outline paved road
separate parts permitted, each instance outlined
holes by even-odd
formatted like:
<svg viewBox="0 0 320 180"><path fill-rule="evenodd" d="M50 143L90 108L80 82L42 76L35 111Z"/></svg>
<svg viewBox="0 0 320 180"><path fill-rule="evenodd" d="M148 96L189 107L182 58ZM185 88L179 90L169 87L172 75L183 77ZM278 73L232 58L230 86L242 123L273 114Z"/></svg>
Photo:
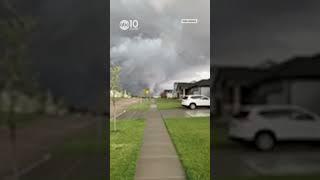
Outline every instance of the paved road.
<svg viewBox="0 0 320 180"><path fill-rule="evenodd" d="M21 174L26 174L31 170L38 166L42 166L47 160L52 158L51 151L58 146L63 144L69 138L73 138L78 136L80 132L90 127L95 126L94 124L98 123L97 118L90 116L71 116L60 117L41 117L34 117L40 120L35 120L26 125L22 128L18 129L17 133L18 143L17 141L18 149L19 170ZM8 162L6 163L0 163L0 179L10 176L11 172L11 159L9 148L8 131L4 129L0 131L0 162ZM54 165L58 169L59 165ZM45 176L41 178L47 179ZM61 160L61 166L63 163Z"/></svg>
<svg viewBox="0 0 320 180"><path fill-rule="evenodd" d="M102 122L98 120L69 137L65 139L64 143L56 146L55 151L52 152L50 159L37 166L30 171L23 175L20 179L23 180L97 180L106 179L106 156L105 152L106 146L105 148L103 144L105 140L105 132L100 131L102 127L100 126Z"/></svg>
<svg viewBox="0 0 320 180"><path fill-rule="evenodd" d="M157 110L156 106L153 101L151 107L151 111L147 115L147 123L146 128L144 134L143 144L141 150L138 162L135 176L135 180L185 180L185 174L182 166L173 144L171 140L161 116L160 112Z"/></svg>

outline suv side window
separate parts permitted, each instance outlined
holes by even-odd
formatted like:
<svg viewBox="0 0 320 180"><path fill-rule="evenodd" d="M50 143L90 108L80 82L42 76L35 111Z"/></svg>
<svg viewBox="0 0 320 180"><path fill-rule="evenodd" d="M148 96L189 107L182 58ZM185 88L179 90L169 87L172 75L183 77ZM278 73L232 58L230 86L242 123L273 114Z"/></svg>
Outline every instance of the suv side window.
<svg viewBox="0 0 320 180"><path fill-rule="evenodd" d="M315 120L313 116L307 113L299 111L294 111L292 114L291 118L292 120L305 121Z"/></svg>
<svg viewBox="0 0 320 180"><path fill-rule="evenodd" d="M204 96L201 96L201 99L204 100L209 100L209 98Z"/></svg>
<svg viewBox="0 0 320 180"><path fill-rule="evenodd" d="M192 96L191 99L200 99L202 97L200 96Z"/></svg>
<svg viewBox="0 0 320 180"><path fill-rule="evenodd" d="M285 118L283 117L290 118L292 120L314 120L314 117L311 115L304 112L293 109L283 109L279 110L271 110L261 111L260 114L262 116L269 119L280 118Z"/></svg>
<svg viewBox="0 0 320 180"><path fill-rule="evenodd" d="M291 115L293 111L289 109L274 109L272 110L264 110L259 113L262 116L266 118L272 119L277 118L285 118L283 117L289 118Z"/></svg>

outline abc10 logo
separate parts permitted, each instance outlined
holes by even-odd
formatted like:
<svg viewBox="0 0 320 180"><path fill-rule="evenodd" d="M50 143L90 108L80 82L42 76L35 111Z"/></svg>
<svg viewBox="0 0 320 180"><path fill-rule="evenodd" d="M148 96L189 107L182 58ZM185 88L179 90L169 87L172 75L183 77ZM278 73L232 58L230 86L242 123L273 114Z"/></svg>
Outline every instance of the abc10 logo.
<svg viewBox="0 0 320 180"><path fill-rule="evenodd" d="M120 29L124 31L129 30L138 30L139 26L139 24L138 20L134 19L135 20L121 20L119 24Z"/></svg>

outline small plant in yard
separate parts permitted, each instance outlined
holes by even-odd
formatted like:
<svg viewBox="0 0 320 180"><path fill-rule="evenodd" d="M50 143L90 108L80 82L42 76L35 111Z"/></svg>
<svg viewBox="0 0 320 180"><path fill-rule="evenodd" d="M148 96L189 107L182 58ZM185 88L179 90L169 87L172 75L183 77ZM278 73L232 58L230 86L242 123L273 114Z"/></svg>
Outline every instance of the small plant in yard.
<svg viewBox="0 0 320 180"><path fill-rule="evenodd" d="M113 92L119 91L120 89L120 79L121 67L119 66L111 66L110 72L111 70L110 86L110 90ZM116 104L117 98L114 92L111 97L111 99L113 107L114 112L113 115L113 125L114 131L117 131L116 112Z"/></svg>

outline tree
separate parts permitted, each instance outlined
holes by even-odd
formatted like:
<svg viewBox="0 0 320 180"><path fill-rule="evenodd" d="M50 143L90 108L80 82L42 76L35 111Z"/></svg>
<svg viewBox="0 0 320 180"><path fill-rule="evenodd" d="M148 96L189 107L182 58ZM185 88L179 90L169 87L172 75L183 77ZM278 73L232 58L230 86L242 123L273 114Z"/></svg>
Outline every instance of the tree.
<svg viewBox="0 0 320 180"><path fill-rule="evenodd" d="M116 116L116 92L119 91L120 91L120 79L121 67L119 66L111 66L111 72L110 85L110 89L112 93L111 92L111 97L113 108L113 123L114 131L117 131Z"/></svg>
<svg viewBox="0 0 320 180"><path fill-rule="evenodd" d="M25 58L27 46L27 38L32 29L34 25L32 18L26 17L22 17L18 16L12 7L9 3L9 1L5 1L6 9L11 12L10 16L5 19L0 19L0 47L3 48L0 55L0 66L1 78L0 80L3 85L3 90L9 94L9 104L5 111L6 115L6 123L9 130L10 136L10 140L12 156L14 179L19 179L17 154L16 129L15 108L17 104L17 96L19 93L32 94L35 90L37 86L34 79L30 78L30 72L27 67L26 58Z"/></svg>

